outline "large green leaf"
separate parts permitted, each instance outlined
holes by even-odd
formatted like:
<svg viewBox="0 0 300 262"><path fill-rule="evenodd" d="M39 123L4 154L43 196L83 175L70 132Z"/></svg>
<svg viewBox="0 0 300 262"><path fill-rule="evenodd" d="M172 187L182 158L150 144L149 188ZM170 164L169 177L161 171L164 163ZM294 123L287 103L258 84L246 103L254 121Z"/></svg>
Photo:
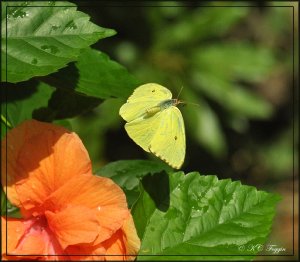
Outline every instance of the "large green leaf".
<svg viewBox="0 0 300 262"><path fill-rule="evenodd" d="M126 194L129 206L131 206L139 196L139 188L138 186L141 178L148 174L152 174L157 173L163 171L171 171L172 169L166 164L162 162L158 162L145 160L122 160L110 163L99 169L96 174L100 176L109 177L123 189Z"/></svg>
<svg viewBox="0 0 300 262"><path fill-rule="evenodd" d="M2 57L2 81L13 82L17 82L27 80L35 76L42 76L54 72L63 67L68 63L77 59L82 49L87 47L99 40L99 39L111 36L115 34L114 30L102 28L94 24L89 21L89 16L84 13L77 11L75 5L67 2L56 2L52 1L44 2L8 2L2 3L2 10L6 10L7 12L2 11Z"/></svg>
<svg viewBox="0 0 300 262"><path fill-rule="evenodd" d="M141 247L138 260L167 260L171 258L164 255L174 255L173 259L195 259L199 260L214 259L251 259L260 250L256 248L248 248L254 245L260 245L264 243L270 231L275 210L275 204L279 201L279 196L262 191L258 191L254 187L241 185L240 181L218 180L216 176L200 176L196 171L185 175L181 171L170 175L160 174L149 175L143 178L140 197L133 208L133 216L141 242ZM212 255L219 255L217 258Z"/></svg>

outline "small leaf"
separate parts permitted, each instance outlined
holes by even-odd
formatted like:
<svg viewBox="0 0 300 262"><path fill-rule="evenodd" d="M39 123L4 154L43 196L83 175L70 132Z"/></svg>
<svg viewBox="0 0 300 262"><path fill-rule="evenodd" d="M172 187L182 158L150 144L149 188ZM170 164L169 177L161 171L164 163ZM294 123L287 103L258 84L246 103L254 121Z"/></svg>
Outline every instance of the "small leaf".
<svg viewBox="0 0 300 262"><path fill-rule="evenodd" d="M202 176L195 172L189 173L178 172L169 175L155 174L144 177L141 184L141 194L132 211L138 234L141 239L141 247L138 260L155 260L168 259L163 255L181 255L181 260L183 255L196 256L187 258L206 260L212 255L220 255L217 259L228 259L230 255L239 260L243 259L250 260L260 250L243 248L252 245L259 245L264 243L270 231L275 210L275 206L280 196L256 190L254 187L241 185L239 181L223 180L218 180L216 176Z"/></svg>
<svg viewBox="0 0 300 262"><path fill-rule="evenodd" d="M54 89L47 85L33 80L31 80L26 82L17 84L12 84L6 83L6 85L1 88L1 110L3 115L13 128L25 120L32 119L32 114L35 109L46 106L49 99Z"/></svg>
<svg viewBox="0 0 300 262"><path fill-rule="evenodd" d="M161 162L150 161L144 160L122 160L113 162L106 165L100 169L96 173L97 175L111 178L115 182L125 191L130 207L137 198L139 194L139 190L138 186L141 178L146 175L156 173L163 171L171 171L171 168L165 164Z"/></svg>
<svg viewBox="0 0 300 262"><path fill-rule="evenodd" d="M82 95L80 95L72 90L57 89L53 92L51 97L48 102L48 107L43 107L38 109L33 112L33 117L38 120L50 122L56 119L61 119L70 118L84 113L92 109L100 104L102 100L93 97L89 97Z"/></svg>
<svg viewBox="0 0 300 262"><path fill-rule="evenodd" d="M67 2L49 2L49 4L42 2L2 2L2 9L7 10L7 14L2 16L2 54L2 73L1 80L14 83L27 80L35 76L42 76L54 72L67 65L70 61L75 61L80 54L81 49L85 48L98 41L99 39L111 36L115 34L114 30L102 28L90 22L88 15L76 10L78 8L74 4Z"/></svg>
<svg viewBox="0 0 300 262"><path fill-rule="evenodd" d="M6 213L8 217L19 218L21 218L22 217L20 211L18 207L13 206L7 198L5 192L4 193L3 188L1 188L1 216L6 216Z"/></svg>

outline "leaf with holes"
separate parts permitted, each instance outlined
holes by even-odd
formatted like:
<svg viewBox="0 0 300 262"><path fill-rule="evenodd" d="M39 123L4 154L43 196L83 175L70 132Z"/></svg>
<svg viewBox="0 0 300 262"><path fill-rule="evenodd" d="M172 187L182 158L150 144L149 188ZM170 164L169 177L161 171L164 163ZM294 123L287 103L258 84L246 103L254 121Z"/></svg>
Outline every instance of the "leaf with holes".
<svg viewBox="0 0 300 262"><path fill-rule="evenodd" d="M114 30L102 28L89 21L89 16L83 12L77 11L75 5L67 2L58 2L50 1L48 2L7 2L2 4L2 37L3 39L1 49L2 63L1 80L14 83L27 80L35 76L43 76L52 73L65 66L71 61L76 61L82 49L87 47L101 39L115 34Z"/></svg>
<svg viewBox="0 0 300 262"><path fill-rule="evenodd" d="M195 172L189 173L178 172L170 175L155 174L144 177L141 184L141 194L133 209L133 215L135 223L141 242L141 247L138 260L187 259L205 260L212 259L214 255L218 255L218 260L223 259L250 260L261 250L257 248L247 248L253 246L261 246L265 242L270 231L275 211L275 206L280 196L257 190L255 187L241 185L240 181L218 180L216 176L202 176Z"/></svg>

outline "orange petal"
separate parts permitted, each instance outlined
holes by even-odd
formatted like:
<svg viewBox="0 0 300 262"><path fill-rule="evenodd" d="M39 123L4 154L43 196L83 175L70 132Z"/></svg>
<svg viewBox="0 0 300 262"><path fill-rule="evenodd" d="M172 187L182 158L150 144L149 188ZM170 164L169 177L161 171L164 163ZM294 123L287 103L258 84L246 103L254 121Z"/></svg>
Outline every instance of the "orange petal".
<svg viewBox="0 0 300 262"><path fill-rule="evenodd" d="M2 217L2 255L5 260L9 260L40 259L46 259L45 255L51 255L62 254L62 249L57 243L57 242L52 236L51 232L41 226L42 224L36 219L25 220L21 219L14 219L10 218L6 220ZM7 255L6 252L6 239L8 244L7 249ZM53 259L53 256L49 257L49 258ZM7 233L7 240L6 237L6 231ZM7 231L5 230L7 225Z"/></svg>
<svg viewBox="0 0 300 262"><path fill-rule="evenodd" d="M111 238L107 240L102 243L106 250L106 255L105 259L114 261L117 260L126 260L126 253L126 249L125 245L123 241L123 235L121 230L118 230L117 232L113 234Z"/></svg>
<svg viewBox="0 0 300 262"><path fill-rule="evenodd" d="M105 253L106 251L104 247L100 244L99 244L95 246L91 245L80 245L68 246L65 251L69 256L71 260L80 261L90 260L95 261L103 261L105 258Z"/></svg>
<svg viewBox="0 0 300 262"><path fill-rule="evenodd" d="M126 249L126 254L131 256L127 256L126 259L127 260L134 260L140 248L140 240L137 234L133 219L131 215L130 213L130 215L123 225L122 228L123 233L123 237Z"/></svg>
<svg viewBox="0 0 300 262"><path fill-rule="evenodd" d="M131 215L129 215L121 229L116 232L111 238L103 242L103 246L107 249L106 256L106 260L134 260L140 248L140 240L137 235L133 220ZM114 256L119 254L124 256Z"/></svg>
<svg viewBox="0 0 300 262"><path fill-rule="evenodd" d="M15 250L19 241L24 234L27 227L24 224L20 219L8 218L7 220L3 217L1 217L1 227L2 235L1 233L2 239L1 238L2 246L2 256L6 256L6 246L7 248L7 252L10 253ZM10 259L9 255L6 259Z"/></svg>
<svg viewBox="0 0 300 262"><path fill-rule="evenodd" d="M48 211L45 212L46 217L50 228L55 235L57 239L64 250L68 245L73 245L81 243L90 243L94 241L99 233L99 226L95 212L95 211L85 207L79 206L73 206L71 205L59 212L55 213Z"/></svg>
<svg viewBox="0 0 300 262"><path fill-rule="evenodd" d="M110 237L114 232L122 226L129 213L127 206L126 198L123 192L111 179L89 175L84 175L75 177L51 195L45 203L46 209L51 210L60 209L64 208L67 203L78 206L85 206L96 211L97 216L101 229L95 244L99 243Z"/></svg>
<svg viewBox="0 0 300 262"><path fill-rule="evenodd" d="M29 120L22 123L22 124L8 132L7 136L2 142L2 184L7 186L6 190L10 201L15 205L20 206L20 200L26 210L43 203L44 199L71 178L78 175L91 172L91 163L87 152L78 136L62 127L33 120Z"/></svg>

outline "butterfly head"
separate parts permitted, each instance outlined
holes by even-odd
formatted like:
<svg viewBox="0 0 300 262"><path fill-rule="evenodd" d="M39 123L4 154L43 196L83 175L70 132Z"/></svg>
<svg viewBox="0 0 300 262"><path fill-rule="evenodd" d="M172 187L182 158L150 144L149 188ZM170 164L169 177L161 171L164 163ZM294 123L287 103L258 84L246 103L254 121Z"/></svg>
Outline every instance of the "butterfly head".
<svg viewBox="0 0 300 262"><path fill-rule="evenodd" d="M179 106L177 105L181 104L185 105L186 103L187 102L177 99L172 99L174 107L175 106Z"/></svg>

